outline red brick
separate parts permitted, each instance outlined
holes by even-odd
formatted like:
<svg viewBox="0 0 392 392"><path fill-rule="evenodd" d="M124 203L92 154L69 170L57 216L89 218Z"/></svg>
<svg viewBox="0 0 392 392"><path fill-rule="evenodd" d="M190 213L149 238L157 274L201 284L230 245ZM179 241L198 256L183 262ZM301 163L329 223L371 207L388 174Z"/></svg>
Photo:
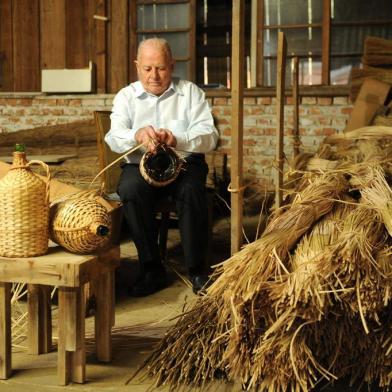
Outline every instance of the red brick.
<svg viewBox="0 0 392 392"><path fill-rule="evenodd" d="M70 99L69 102L69 106L82 106L82 100L80 99Z"/></svg>
<svg viewBox="0 0 392 392"><path fill-rule="evenodd" d="M344 107L339 111L343 114L350 115L352 111L352 107Z"/></svg>
<svg viewBox="0 0 392 392"><path fill-rule="evenodd" d="M249 107L244 109L244 114L247 115L260 115L264 113L264 110L262 108L258 107Z"/></svg>
<svg viewBox="0 0 392 392"><path fill-rule="evenodd" d="M228 104L228 100L229 99L220 97L218 98L214 98L213 102L214 106L220 106L218 105L226 106Z"/></svg>
<svg viewBox="0 0 392 392"><path fill-rule="evenodd" d="M308 109L308 113L311 114L321 114L322 112L320 108L318 107L311 107Z"/></svg>
<svg viewBox="0 0 392 392"><path fill-rule="evenodd" d="M231 128L223 128L225 129L221 130L221 134L228 136L231 136Z"/></svg>
<svg viewBox="0 0 392 392"><path fill-rule="evenodd" d="M288 105L294 105L294 101L293 97L289 96L290 97L286 97L285 100L285 104Z"/></svg>
<svg viewBox="0 0 392 392"><path fill-rule="evenodd" d="M244 105L256 105L256 98L252 97L246 97L243 99Z"/></svg>
<svg viewBox="0 0 392 392"><path fill-rule="evenodd" d="M230 122L227 118L223 118L221 117L222 118L218 118L217 117L216 122L219 126L222 125L226 125L230 124Z"/></svg>
<svg viewBox="0 0 392 392"><path fill-rule="evenodd" d="M257 141L253 139L244 139L243 141L243 145L249 146L253 146L257 145Z"/></svg>
<svg viewBox="0 0 392 392"><path fill-rule="evenodd" d="M257 118L256 123L258 124L262 124L267 125L265 124L270 124L271 122L269 118L261 117L259 118Z"/></svg>
<svg viewBox="0 0 392 392"><path fill-rule="evenodd" d="M302 97L302 104L305 105L312 105L316 104L316 98L314 97Z"/></svg>
<svg viewBox="0 0 392 392"><path fill-rule="evenodd" d="M68 106L70 101L69 99L57 99L57 106Z"/></svg>
<svg viewBox="0 0 392 392"><path fill-rule="evenodd" d="M347 105L348 103L348 97L334 97L333 100L333 104L336 105Z"/></svg>
<svg viewBox="0 0 392 392"><path fill-rule="evenodd" d="M271 97L260 97L258 98L257 99L257 104L266 105L270 105L271 103Z"/></svg>
<svg viewBox="0 0 392 392"><path fill-rule="evenodd" d="M37 104L37 101L39 101L38 104L44 106L56 106L57 104L57 99L51 98L49 99L44 99L35 101L34 103Z"/></svg>
<svg viewBox="0 0 392 392"><path fill-rule="evenodd" d="M6 99L5 100L5 105L12 106L31 106L33 101L31 98L8 98Z"/></svg>
<svg viewBox="0 0 392 392"><path fill-rule="evenodd" d="M318 97L317 99L317 103L322 106L328 106L332 105L332 98L330 97Z"/></svg>

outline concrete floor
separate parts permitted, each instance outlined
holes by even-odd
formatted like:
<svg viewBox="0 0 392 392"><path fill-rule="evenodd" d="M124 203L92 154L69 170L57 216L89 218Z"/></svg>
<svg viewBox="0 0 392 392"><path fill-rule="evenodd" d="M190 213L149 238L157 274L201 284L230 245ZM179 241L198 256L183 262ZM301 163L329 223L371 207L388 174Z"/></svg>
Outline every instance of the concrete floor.
<svg viewBox="0 0 392 392"><path fill-rule="evenodd" d="M116 274L116 325L113 330L113 359L111 363L107 364L98 363L94 356L93 326L94 318L90 317L86 319L86 340L87 360L86 371L87 381L84 385L74 384L64 387L58 386L56 373L57 355L56 351L38 356L27 355L22 348L14 349L12 361L14 371L11 379L0 381L0 392L44 392L58 390L64 390L120 392L124 391L141 392L149 390L156 390L149 380L133 379L127 386L126 383L136 371L154 345L165 332L168 327L173 324L172 318L180 312L185 302L195 301L196 297L189 286L179 278L172 267L168 267L170 282L170 286L164 290L149 297L137 299L128 297L125 292L137 273L137 260L135 247L128 241L123 242L121 247L122 263ZM230 250L230 223L228 218L221 218L214 226L214 264L228 258ZM184 271L181 265L182 257L182 251L179 243L178 230L169 230L168 257L170 264L178 271ZM334 392L357 391L357 387L352 389L343 381L333 387L323 388L326 392ZM211 386L210 391L241 391L240 387L218 383ZM254 235L258 217L253 217L244 221L248 233ZM54 326L54 336L56 333L56 307L53 311ZM160 388L159 391L168 391L168 388Z"/></svg>

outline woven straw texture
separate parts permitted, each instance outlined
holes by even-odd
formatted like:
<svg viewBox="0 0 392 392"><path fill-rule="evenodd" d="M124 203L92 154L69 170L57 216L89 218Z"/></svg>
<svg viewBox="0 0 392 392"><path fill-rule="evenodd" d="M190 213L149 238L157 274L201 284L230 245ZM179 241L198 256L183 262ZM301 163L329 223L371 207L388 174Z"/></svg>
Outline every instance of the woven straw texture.
<svg viewBox="0 0 392 392"><path fill-rule="evenodd" d="M108 244L110 238L111 224L111 218L106 208L95 199L82 194L75 194L72 198L53 204L51 208L50 238L55 242L71 252L82 254L94 252Z"/></svg>
<svg viewBox="0 0 392 392"><path fill-rule="evenodd" d="M49 171L47 165L39 161L33 161L27 162L25 152L13 152L13 164L10 170L7 174L0 182L0 256L9 257L26 257L42 255L47 252L48 248L49 199ZM38 176L32 172L29 166L33 164L39 164L46 169L47 177L46 183Z"/></svg>
<svg viewBox="0 0 392 392"><path fill-rule="evenodd" d="M162 187L168 185L176 179L182 167L183 162L177 154L175 150L172 148L162 144L158 144L156 147L156 152L154 153L147 151L143 156L140 162L139 168L141 174L147 183L156 187Z"/></svg>

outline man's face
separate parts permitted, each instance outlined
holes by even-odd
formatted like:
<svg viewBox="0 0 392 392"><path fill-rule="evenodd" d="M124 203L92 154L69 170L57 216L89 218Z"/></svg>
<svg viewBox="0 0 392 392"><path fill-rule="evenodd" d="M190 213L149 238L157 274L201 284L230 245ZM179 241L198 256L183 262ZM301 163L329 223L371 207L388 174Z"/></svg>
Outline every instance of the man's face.
<svg viewBox="0 0 392 392"><path fill-rule="evenodd" d="M164 50L156 46L147 46L142 49L136 62L139 80L140 80L145 90L150 93L158 96L168 89L171 82L174 65L173 62L168 59Z"/></svg>

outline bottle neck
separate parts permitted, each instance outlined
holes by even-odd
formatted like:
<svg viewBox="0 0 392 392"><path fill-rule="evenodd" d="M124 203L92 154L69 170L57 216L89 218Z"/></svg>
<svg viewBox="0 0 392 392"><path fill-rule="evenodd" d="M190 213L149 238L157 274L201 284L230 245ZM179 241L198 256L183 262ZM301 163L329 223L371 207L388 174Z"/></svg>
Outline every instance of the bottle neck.
<svg viewBox="0 0 392 392"><path fill-rule="evenodd" d="M13 154L13 160L12 167L26 167L27 163L26 154L25 152L14 151Z"/></svg>

